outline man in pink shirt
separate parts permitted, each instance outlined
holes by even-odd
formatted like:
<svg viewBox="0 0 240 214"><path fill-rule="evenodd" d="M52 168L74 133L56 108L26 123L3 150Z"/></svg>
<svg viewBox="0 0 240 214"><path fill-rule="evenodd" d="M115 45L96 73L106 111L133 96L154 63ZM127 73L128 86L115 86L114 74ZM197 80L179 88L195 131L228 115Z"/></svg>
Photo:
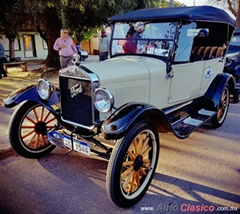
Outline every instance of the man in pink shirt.
<svg viewBox="0 0 240 214"><path fill-rule="evenodd" d="M77 53L77 50L73 41L69 36L68 38L68 31L65 29L61 29L60 33L60 37L56 40L53 47L54 49L55 50L59 52L61 69L62 69L72 64L73 57L74 56L72 55Z"/></svg>

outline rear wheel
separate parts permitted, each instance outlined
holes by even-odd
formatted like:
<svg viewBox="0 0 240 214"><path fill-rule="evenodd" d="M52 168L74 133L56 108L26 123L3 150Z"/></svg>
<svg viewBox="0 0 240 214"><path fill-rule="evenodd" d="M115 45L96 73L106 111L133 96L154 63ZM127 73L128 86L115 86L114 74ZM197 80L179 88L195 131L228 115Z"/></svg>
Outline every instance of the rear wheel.
<svg viewBox="0 0 240 214"><path fill-rule="evenodd" d="M48 140L46 135L47 129L53 128L57 123L55 116L44 107L37 103L31 101L27 101L21 105L16 110L12 116L10 123L9 132L9 137L10 143L14 150L20 155L27 158L39 158L47 154L53 150L55 146L51 144Z"/></svg>
<svg viewBox="0 0 240 214"><path fill-rule="evenodd" d="M227 83L224 88L220 99L219 102L217 113L212 119L212 123L215 128L220 127L222 125L226 118L229 106L229 101L230 97L229 92L229 87Z"/></svg>
<svg viewBox="0 0 240 214"><path fill-rule="evenodd" d="M159 150L159 140L158 133L155 127L151 122L145 121L139 121L134 127L129 130L123 138L117 141L110 158L107 171L107 177L106 181L108 194L113 203L121 207L128 207L132 206L138 202L144 195L148 188L150 184L154 174L158 160Z"/></svg>

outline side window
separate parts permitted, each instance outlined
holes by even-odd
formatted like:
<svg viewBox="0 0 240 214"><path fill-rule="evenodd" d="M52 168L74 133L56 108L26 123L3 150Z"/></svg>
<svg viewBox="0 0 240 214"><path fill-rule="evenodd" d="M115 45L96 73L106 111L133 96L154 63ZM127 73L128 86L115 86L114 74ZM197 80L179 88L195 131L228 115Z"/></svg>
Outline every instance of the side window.
<svg viewBox="0 0 240 214"><path fill-rule="evenodd" d="M188 62L190 58L192 48L195 35L195 33L196 23L190 23L190 24L182 26L181 31L179 38L177 52L175 58L175 62Z"/></svg>

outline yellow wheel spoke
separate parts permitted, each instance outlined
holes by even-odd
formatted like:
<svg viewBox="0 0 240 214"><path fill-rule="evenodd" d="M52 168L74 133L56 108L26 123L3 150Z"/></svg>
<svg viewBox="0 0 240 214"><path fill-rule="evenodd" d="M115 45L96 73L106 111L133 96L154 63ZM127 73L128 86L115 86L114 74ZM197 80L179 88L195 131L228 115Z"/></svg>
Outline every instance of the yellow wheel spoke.
<svg viewBox="0 0 240 214"><path fill-rule="evenodd" d="M27 137L36 131L34 129L30 131L22 136L22 140L23 139Z"/></svg>
<svg viewBox="0 0 240 214"><path fill-rule="evenodd" d="M134 170L130 172L128 177L127 178L124 182L123 187L124 190L126 191L127 188L130 183L129 183L131 178L132 178L133 175L135 171Z"/></svg>
<svg viewBox="0 0 240 214"><path fill-rule="evenodd" d="M33 110L33 111L35 119L37 122L39 120L38 115L35 108L34 110Z"/></svg>
<svg viewBox="0 0 240 214"><path fill-rule="evenodd" d="M35 124L37 123L28 116L26 116L26 120L27 118L31 123Z"/></svg>
<svg viewBox="0 0 240 214"><path fill-rule="evenodd" d="M47 145L48 141L47 143L46 136L41 134L42 142L43 140L43 145Z"/></svg>
<svg viewBox="0 0 240 214"><path fill-rule="evenodd" d="M149 138L145 138L147 139L144 139L143 146L140 153L143 154L143 153L146 149L148 145L149 146L148 144Z"/></svg>
<svg viewBox="0 0 240 214"><path fill-rule="evenodd" d="M40 138L38 133L36 137L35 148L39 148L40 146Z"/></svg>
<svg viewBox="0 0 240 214"><path fill-rule="evenodd" d="M121 175L122 180L126 180L123 178L129 174L129 172L134 171L133 166L130 167L124 171Z"/></svg>
<svg viewBox="0 0 240 214"><path fill-rule="evenodd" d="M144 143L146 136L145 134L142 134L138 136L139 141L138 142L138 154L141 154L142 149L144 145Z"/></svg>
<svg viewBox="0 0 240 214"><path fill-rule="evenodd" d="M149 159L144 159L143 162L143 167L146 167L144 168L149 169L150 168L150 164L151 160Z"/></svg>
<svg viewBox="0 0 240 214"><path fill-rule="evenodd" d="M152 148L153 147L148 147L144 152L142 155L144 157Z"/></svg>
<svg viewBox="0 0 240 214"><path fill-rule="evenodd" d="M53 118L47 121L43 121L47 124L55 120L55 118Z"/></svg>
<svg viewBox="0 0 240 214"><path fill-rule="evenodd" d="M134 138L133 143L133 150L135 155L139 154L138 153L138 151L137 148L138 150L137 146L138 148L137 144L137 140L138 139Z"/></svg>
<svg viewBox="0 0 240 214"><path fill-rule="evenodd" d="M224 101L226 97L226 93L224 92L222 96L221 102L222 101Z"/></svg>
<svg viewBox="0 0 240 214"><path fill-rule="evenodd" d="M140 180L139 171L137 171L135 175L136 175L136 182L138 188L140 185Z"/></svg>
<svg viewBox="0 0 240 214"><path fill-rule="evenodd" d="M134 188L135 175L137 172L136 171L134 172L133 173L131 177L129 185L130 185L129 190L130 193L132 193Z"/></svg>
<svg viewBox="0 0 240 214"><path fill-rule="evenodd" d="M134 164L134 161L125 161L127 162L123 162L123 167L126 167Z"/></svg>
<svg viewBox="0 0 240 214"><path fill-rule="evenodd" d="M36 134L35 132L28 142L28 145L30 145L34 140L36 136Z"/></svg>
<svg viewBox="0 0 240 214"><path fill-rule="evenodd" d="M33 125L28 125L30 126L23 125L25 126L21 126L21 128L34 129L36 127Z"/></svg>
<svg viewBox="0 0 240 214"><path fill-rule="evenodd" d="M51 113L50 111L49 111L43 120L45 123Z"/></svg>
<svg viewBox="0 0 240 214"><path fill-rule="evenodd" d="M43 121L44 109L45 109L42 105L42 109L40 115L40 120L38 121Z"/></svg>
<svg viewBox="0 0 240 214"><path fill-rule="evenodd" d="M143 175L146 176L146 174L145 170L141 167L140 166L140 170Z"/></svg>
<svg viewBox="0 0 240 214"><path fill-rule="evenodd" d="M131 159L132 160L134 161L135 159L134 153L133 155L132 152L128 150L127 153L128 155Z"/></svg>
<svg viewBox="0 0 240 214"><path fill-rule="evenodd" d="M220 120L223 114L223 110L221 109L220 108L217 114L217 118Z"/></svg>

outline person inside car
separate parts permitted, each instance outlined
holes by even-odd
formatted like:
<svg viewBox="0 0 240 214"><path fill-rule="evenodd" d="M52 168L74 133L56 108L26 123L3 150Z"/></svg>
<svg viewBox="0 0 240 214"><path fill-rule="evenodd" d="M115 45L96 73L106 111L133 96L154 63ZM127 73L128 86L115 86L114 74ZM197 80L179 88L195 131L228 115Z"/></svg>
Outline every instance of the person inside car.
<svg viewBox="0 0 240 214"><path fill-rule="evenodd" d="M208 31L205 29L201 29L198 33L197 37L208 37Z"/></svg>

